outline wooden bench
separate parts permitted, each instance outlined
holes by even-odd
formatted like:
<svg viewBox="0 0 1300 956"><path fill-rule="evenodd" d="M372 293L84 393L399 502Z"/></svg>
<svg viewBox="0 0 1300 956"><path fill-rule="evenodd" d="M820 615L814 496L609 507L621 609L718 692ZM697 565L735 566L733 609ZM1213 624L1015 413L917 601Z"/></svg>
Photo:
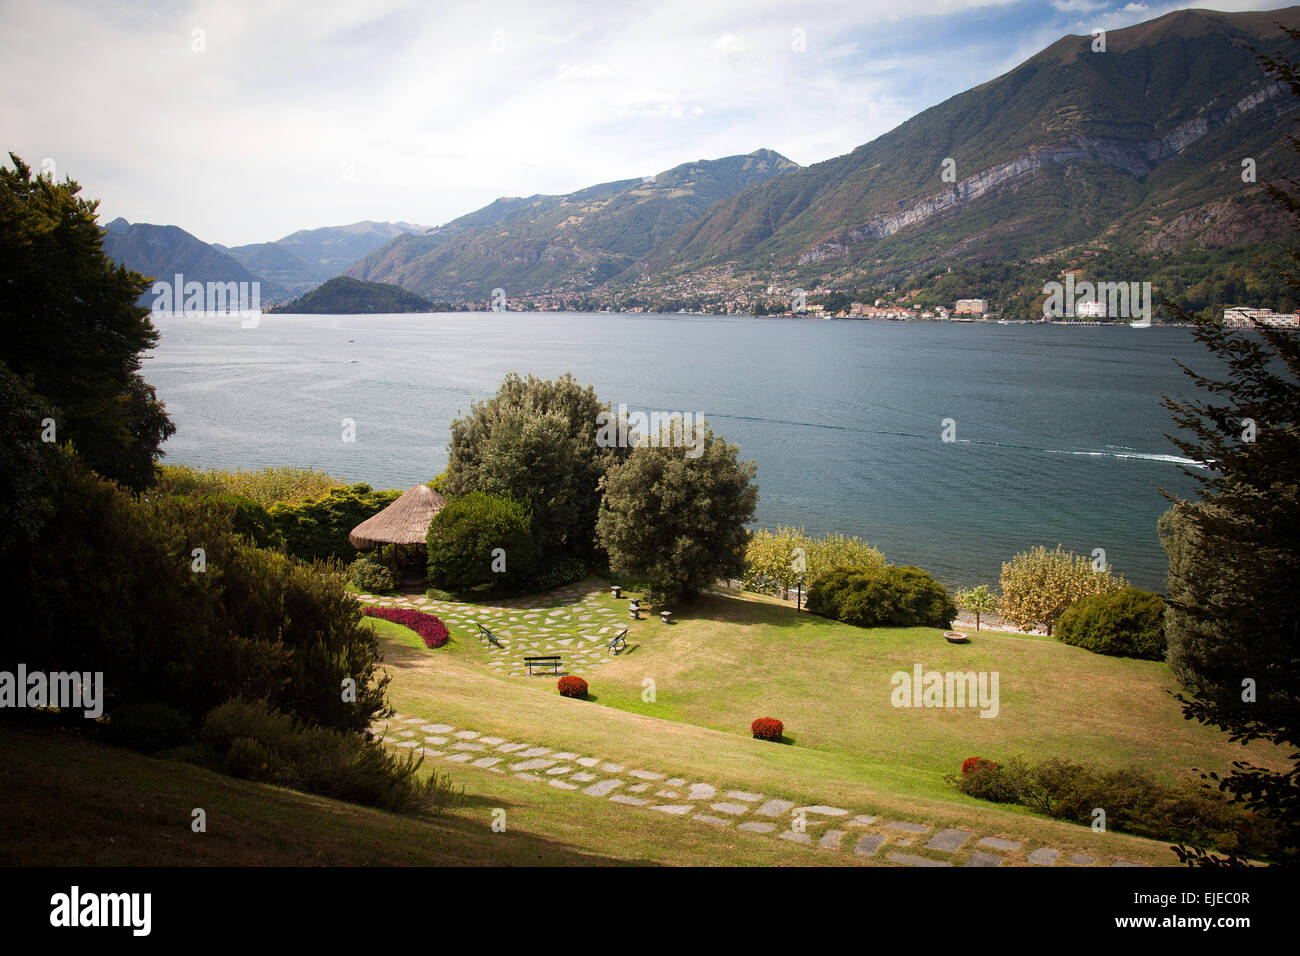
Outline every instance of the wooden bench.
<svg viewBox="0 0 1300 956"><path fill-rule="evenodd" d="M610 639L607 645L608 650L616 654L621 650L627 648L626 636L629 630L626 627Z"/></svg>
<svg viewBox="0 0 1300 956"><path fill-rule="evenodd" d="M504 648L504 647L491 631L485 627L479 622L477 626L480 633L483 636L492 644L499 648Z"/></svg>
<svg viewBox="0 0 1300 956"><path fill-rule="evenodd" d="M548 655L544 656L532 656L523 658L524 663L528 669L529 676L532 676L534 667L541 668L550 668L552 674L558 674L561 661L561 655Z"/></svg>

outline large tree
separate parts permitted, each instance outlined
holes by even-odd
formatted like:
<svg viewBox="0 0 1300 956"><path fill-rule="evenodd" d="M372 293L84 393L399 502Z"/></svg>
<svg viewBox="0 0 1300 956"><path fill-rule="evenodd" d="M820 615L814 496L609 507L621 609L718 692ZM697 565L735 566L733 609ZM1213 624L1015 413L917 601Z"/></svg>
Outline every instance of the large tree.
<svg viewBox="0 0 1300 956"><path fill-rule="evenodd" d="M464 495L476 490L496 495L507 495L528 505L532 518L532 527L547 562L571 555L586 558L592 553L594 532L600 500L598 486L610 463L623 454L623 449L602 447L597 441L598 417L608 411L591 386L581 386L569 373L555 381L509 373L495 397L473 404L469 415L452 422L448 467L439 480L439 488L448 495Z"/></svg>
<svg viewBox="0 0 1300 956"><path fill-rule="evenodd" d="M159 446L175 430L153 390L138 374L141 354L158 340L147 310L135 304L149 284L141 275L114 265L102 251L102 233L96 221L97 202L79 198L80 187L68 178L58 184L49 176L36 175L12 153L13 170L0 168L0 319L5 325L0 339L0 360L25 381L32 392L53 406L57 441L70 441L84 462L98 473L138 490L152 483Z"/></svg>
<svg viewBox="0 0 1300 956"><path fill-rule="evenodd" d="M643 581L668 598L685 597L702 590L722 578L739 578L744 572L748 533L744 525L752 518L758 499L754 462L737 460L738 449L713 434L707 423L683 424L679 418L674 425L666 426L653 440L632 449L626 460L611 467L602 482L603 494L597 528L597 541L608 552L611 569Z"/></svg>
<svg viewBox="0 0 1300 956"><path fill-rule="evenodd" d="M1226 328L1207 311L1192 317L1173 304L1174 317L1195 323L1195 336L1219 361L1220 371L1204 375L1182 366L1201 394L1188 401L1163 398L1180 431L1170 438L1183 454L1204 467L1187 471L1199 484L1196 501L1175 501L1161 522L1161 532L1170 560L1166 622L1170 663L1190 697L1182 697L1185 716L1220 728L1238 742L1263 739L1288 748L1300 748L1300 605L1295 598L1300 566L1296 529L1300 527L1300 336L1263 325L1242 333ZM1239 760L1228 775L1206 774L1224 790L1277 825L1277 860L1300 861L1300 754L1292 753L1290 769L1261 768ZM1266 191L1290 213L1300 232L1300 184L1283 180L1263 183ZM1300 98L1300 65L1287 59L1256 54L1262 64ZM1198 850L1183 848L1185 859L1202 864L1226 861ZM1300 293L1300 277L1290 270L1282 278ZM1300 31L1284 28L1292 42L1300 43ZM1300 249L1289 252L1292 264L1300 264ZM1300 152L1300 139L1291 136L1292 148Z"/></svg>

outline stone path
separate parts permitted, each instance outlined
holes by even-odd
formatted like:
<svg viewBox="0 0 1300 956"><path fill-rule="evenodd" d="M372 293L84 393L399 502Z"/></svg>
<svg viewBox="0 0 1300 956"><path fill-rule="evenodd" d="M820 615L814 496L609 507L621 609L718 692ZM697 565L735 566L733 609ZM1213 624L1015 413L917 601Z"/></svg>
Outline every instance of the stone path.
<svg viewBox="0 0 1300 956"><path fill-rule="evenodd" d="M477 642L486 648L494 671L507 676L527 676L521 659L526 656L562 655L561 673L582 674L613 659L606 645L617 631L636 624L602 603L600 599L608 590L580 583L556 589L545 594L504 601L498 605L476 605L436 600L422 595L381 596L362 594L358 598L364 603L387 607L408 607L436 614L459 639ZM477 630L478 622L491 631L504 647L492 646Z"/></svg>
<svg viewBox="0 0 1300 956"><path fill-rule="evenodd" d="M882 819L879 814L818 803L800 804L746 790L730 789L653 769L629 767L604 758L519 742L412 716L396 715L371 727L376 737L393 747L494 773L508 774L581 797L604 799L618 805L662 814L672 820L778 838L788 844L863 857L877 863L907 866L942 866L996 867L1005 863L1050 866L1134 866L1141 865L1100 854L1075 853L1065 859L1059 849L1035 844L1030 840L978 834L974 828L935 829L932 825L902 820Z"/></svg>

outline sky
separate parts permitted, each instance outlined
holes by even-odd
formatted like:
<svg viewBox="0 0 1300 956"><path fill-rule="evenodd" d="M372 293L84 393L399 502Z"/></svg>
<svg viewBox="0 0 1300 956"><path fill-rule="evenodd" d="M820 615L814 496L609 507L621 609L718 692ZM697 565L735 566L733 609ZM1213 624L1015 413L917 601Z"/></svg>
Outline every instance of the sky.
<svg viewBox="0 0 1300 956"><path fill-rule="evenodd" d="M431 2L298 0L135 3L76 0L0 0L0 156L12 151L33 167L73 178L100 204L100 218L178 225L206 241L232 245L273 240L300 229L372 219L439 225L501 197L565 192L602 182L651 175L679 164L770 148L805 166L840 155L890 130L921 110L1006 72L1062 36L1132 25L1193 4L1088 0L844 0L835 3L764 0L536 0ZM1287 3L1216 1L1213 10L1278 9Z"/></svg>

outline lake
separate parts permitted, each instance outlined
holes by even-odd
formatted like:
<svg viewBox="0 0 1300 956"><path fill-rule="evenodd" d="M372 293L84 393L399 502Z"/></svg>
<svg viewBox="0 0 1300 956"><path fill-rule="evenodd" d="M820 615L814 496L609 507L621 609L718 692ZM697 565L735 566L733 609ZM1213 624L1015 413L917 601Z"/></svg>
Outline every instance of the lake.
<svg viewBox="0 0 1300 956"><path fill-rule="evenodd" d="M1189 397L1191 384L1173 360L1210 372L1214 360L1186 329L760 319L712 316L539 313L454 313L364 316L264 316L255 328L242 328L238 317L156 317L162 339L143 367L179 430L164 446L167 462L209 467L309 466L379 487L405 488L430 478L446 466L450 422L496 390L508 370L552 378L569 371L617 408L698 413L757 465L760 499L755 524L860 534L896 563L918 563L951 587L996 582L1002 561L1038 543L1088 554L1101 547L1112 565L1138 586L1163 591L1165 562L1155 525L1166 504L1157 487L1188 496L1194 487L1167 435L1173 428L1159 393ZM343 441L344 419L355 421L355 441Z"/></svg>

